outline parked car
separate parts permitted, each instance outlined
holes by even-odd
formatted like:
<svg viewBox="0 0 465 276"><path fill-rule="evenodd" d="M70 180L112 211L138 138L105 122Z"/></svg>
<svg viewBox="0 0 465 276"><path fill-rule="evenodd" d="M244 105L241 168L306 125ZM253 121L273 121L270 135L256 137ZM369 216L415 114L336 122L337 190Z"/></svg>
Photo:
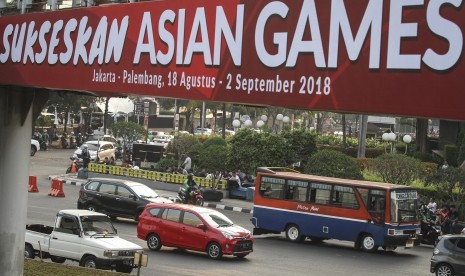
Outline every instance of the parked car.
<svg viewBox="0 0 465 276"><path fill-rule="evenodd" d="M169 135L158 135L153 138L152 142L160 144L165 144L167 145L174 137L175 136Z"/></svg>
<svg viewBox="0 0 465 276"><path fill-rule="evenodd" d="M92 134L87 136L87 140L94 140L99 141L97 140L111 142L113 143L117 143L117 139L111 135L106 135Z"/></svg>
<svg viewBox="0 0 465 276"><path fill-rule="evenodd" d="M208 128L196 128L194 131L194 135L211 135L212 133L212 129Z"/></svg>
<svg viewBox="0 0 465 276"><path fill-rule="evenodd" d="M226 129L225 132L225 134L226 136L235 135L235 131ZM220 127L218 130L217 128L216 134L218 135L222 135L222 130Z"/></svg>
<svg viewBox="0 0 465 276"><path fill-rule="evenodd" d="M31 139L31 147L30 156L34 156L36 152L40 149L40 145L39 141L35 140L36 139Z"/></svg>
<svg viewBox="0 0 465 276"><path fill-rule="evenodd" d="M457 234L455 235L447 235L440 237L438 242L434 249L432 259L431 257L431 262L430 273L436 273L437 276L442 276L465 275L465 235Z"/></svg>
<svg viewBox="0 0 465 276"><path fill-rule="evenodd" d="M56 216L54 227L40 224L27 225L25 235L25 257L33 259L40 254L41 258L50 258L52 262L61 263L67 260L77 261L82 267L113 270L114 268L117 272L130 273L134 267L134 257L135 253L143 253L143 249L138 245L118 237L117 232L109 218L104 214L82 210L60 210Z"/></svg>
<svg viewBox="0 0 465 276"><path fill-rule="evenodd" d="M72 157L80 160L78 161L82 161L82 156L81 154L85 144L87 145L90 156L91 162L104 162L106 157L110 160L116 160L115 151L115 147L112 142L104 141L87 141L77 149L74 153Z"/></svg>
<svg viewBox="0 0 465 276"><path fill-rule="evenodd" d="M198 251L207 253L210 258L214 259L218 259L225 255L233 255L240 258L244 257L253 251L253 239L250 232L242 227L234 224L230 219L218 211L207 208L192 205L170 204L162 204L155 203L147 205L140 216L137 231L138 238L147 241L147 245L150 250L157 251L163 246L175 247Z"/></svg>
<svg viewBox="0 0 465 276"><path fill-rule="evenodd" d="M137 221L140 214L148 203L156 202L161 203L172 203L171 200L161 197L154 191L142 183L121 179L99 178L91 178L81 187L77 204L78 209L87 209L91 211L96 211L104 213L113 218L120 217L132 218Z"/></svg>

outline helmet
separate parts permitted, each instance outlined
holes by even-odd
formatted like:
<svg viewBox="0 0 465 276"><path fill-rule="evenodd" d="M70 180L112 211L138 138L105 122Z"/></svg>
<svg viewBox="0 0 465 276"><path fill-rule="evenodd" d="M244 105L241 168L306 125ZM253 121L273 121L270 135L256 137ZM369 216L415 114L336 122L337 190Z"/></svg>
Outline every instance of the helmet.
<svg viewBox="0 0 465 276"><path fill-rule="evenodd" d="M83 145L84 148L88 148L88 145L86 144Z"/></svg>
<svg viewBox="0 0 465 276"><path fill-rule="evenodd" d="M188 180L192 180L193 178L193 174L191 173L189 173L187 177Z"/></svg>

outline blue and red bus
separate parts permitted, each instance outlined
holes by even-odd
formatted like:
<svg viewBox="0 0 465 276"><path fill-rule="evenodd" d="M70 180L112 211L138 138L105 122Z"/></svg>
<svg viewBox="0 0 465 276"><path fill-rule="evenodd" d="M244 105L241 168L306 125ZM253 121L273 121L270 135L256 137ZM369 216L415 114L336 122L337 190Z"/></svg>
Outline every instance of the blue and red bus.
<svg viewBox="0 0 465 276"><path fill-rule="evenodd" d="M418 204L417 191L408 186L374 182L361 181L326 177L303 174L293 170L284 168L259 167L257 173L252 222L254 226L254 235L285 232L286 237L289 241L298 242L309 238L313 241L318 242L327 239L333 239L353 241L357 249L370 252L377 250L380 245L386 250L394 250L399 246L409 248L420 244L420 221L417 214Z"/></svg>

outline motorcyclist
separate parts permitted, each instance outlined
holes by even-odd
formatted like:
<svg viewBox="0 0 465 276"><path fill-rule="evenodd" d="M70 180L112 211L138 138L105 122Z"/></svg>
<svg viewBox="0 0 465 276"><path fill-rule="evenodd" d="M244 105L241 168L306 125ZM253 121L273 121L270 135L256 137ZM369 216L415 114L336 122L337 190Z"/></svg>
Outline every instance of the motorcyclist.
<svg viewBox="0 0 465 276"><path fill-rule="evenodd" d="M81 152L83 161L83 168L88 168L88 165L90 161L90 154L88 150L88 145L86 144L84 144Z"/></svg>
<svg viewBox="0 0 465 276"><path fill-rule="evenodd" d="M190 197L192 196L193 189L196 184L196 183L193 178L193 174L191 173L189 173L186 180L185 179L184 185L186 197L186 201L188 202Z"/></svg>

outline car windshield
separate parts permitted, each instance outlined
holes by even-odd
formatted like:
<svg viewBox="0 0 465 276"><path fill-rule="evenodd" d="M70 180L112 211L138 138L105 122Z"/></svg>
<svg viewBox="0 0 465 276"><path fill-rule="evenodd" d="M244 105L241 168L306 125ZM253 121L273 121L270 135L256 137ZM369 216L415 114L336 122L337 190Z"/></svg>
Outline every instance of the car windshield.
<svg viewBox="0 0 465 276"><path fill-rule="evenodd" d="M414 222L418 221L417 211L418 207L417 191L413 190L395 190L391 192L391 222Z"/></svg>
<svg viewBox="0 0 465 276"><path fill-rule="evenodd" d="M81 216L81 220L82 228L84 232L84 235L90 236L101 235L116 235L116 231L112 224L110 220L107 216Z"/></svg>
<svg viewBox="0 0 465 276"><path fill-rule="evenodd" d="M88 151L97 151L97 149L98 149L96 144L94 144L86 143L86 144L88 147ZM83 150L84 146L84 144L79 148L82 150Z"/></svg>
<svg viewBox="0 0 465 276"><path fill-rule="evenodd" d="M225 227L232 226L233 224L233 222L224 215L218 212L214 211L215 212L201 213L200 212L201 215L210 226L217 228L221 227Z"/></svg>
<svg viewBox="0 0 465 276"><path fill-rule="evenodd" d="M140 184L140 185L131 186L131 188L139 197L144 198L155 198L159 196L157 193L150 188L144 185Z"/></svg>

